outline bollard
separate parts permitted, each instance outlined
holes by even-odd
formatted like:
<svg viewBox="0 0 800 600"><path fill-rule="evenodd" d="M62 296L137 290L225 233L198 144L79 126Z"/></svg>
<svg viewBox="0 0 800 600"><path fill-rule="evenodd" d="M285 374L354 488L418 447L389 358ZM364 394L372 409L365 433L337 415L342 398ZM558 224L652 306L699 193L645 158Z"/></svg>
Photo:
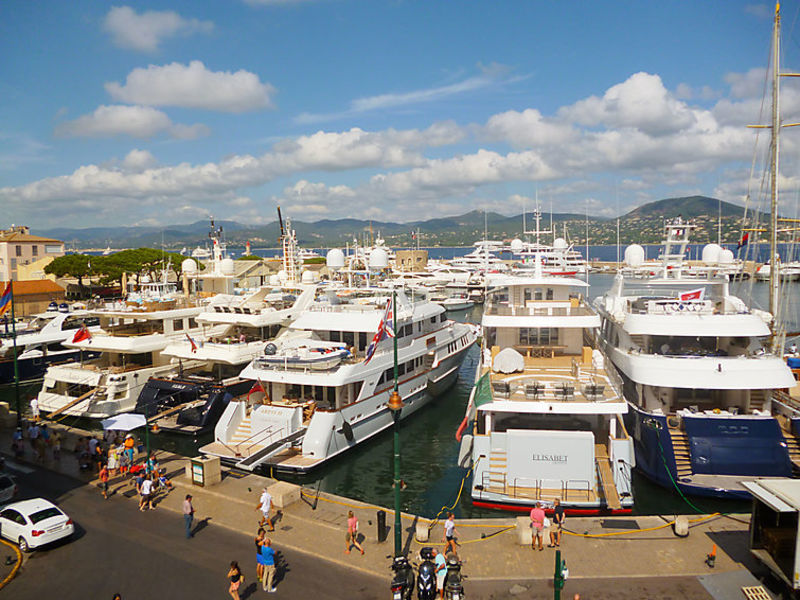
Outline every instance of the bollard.
<svg viewBox="0 0 800 600"><path fill-rule="evenodd" d="M388 532L386 525L386 512L382 510L377 510L377 538L379 543L387 541L386 540Z"/></svg>

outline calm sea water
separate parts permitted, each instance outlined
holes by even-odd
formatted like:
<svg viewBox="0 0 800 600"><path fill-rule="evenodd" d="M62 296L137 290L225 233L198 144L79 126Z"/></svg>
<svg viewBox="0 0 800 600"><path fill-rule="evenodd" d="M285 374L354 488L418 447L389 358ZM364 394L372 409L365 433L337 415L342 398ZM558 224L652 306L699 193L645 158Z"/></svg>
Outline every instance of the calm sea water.
<svg viewBox="0 0 800 600"><path fill-rule="evenodd" d="M453 506L457 516L483 516L505 514L472 507L469 496L469 481L465 482L462 496L457 496L466 471L456 465L459 446L454 436L463 416L477 366L478 349L473 347L461 367L457 384L412 417L401 423L401 476L407 486L401 494L402 510L431 517L445 506ZM297 481L315 488L383 506L393 506L393 491L392 432L387 432L358 447L316 472ZM634 488L637 514L690 514L695 512L676 492L656 486L640 476L634 475ZM153 447L192 456L197 454L197 448L210 441L210 435L197 440L184 436L162 433L149 436ZM768 286L762 283L742 282L732 284L734 292L757 307L765 308L767 304ZM749 502L691 500L703 512L737 512L749 510ZM790 328L799 329L797 298L800 284L790 283L784 306L793 324ZM601 295L610 287L614 275L598 274L589 276L591 298ZM457 320L480 322L482 306L471 310L452 314ZM39 383L22 385L23 404L38 391ZM14 402L13 386L0 387L0 400ZM86 428L98 426L81 420L65 419L64 423Z"/></svg>

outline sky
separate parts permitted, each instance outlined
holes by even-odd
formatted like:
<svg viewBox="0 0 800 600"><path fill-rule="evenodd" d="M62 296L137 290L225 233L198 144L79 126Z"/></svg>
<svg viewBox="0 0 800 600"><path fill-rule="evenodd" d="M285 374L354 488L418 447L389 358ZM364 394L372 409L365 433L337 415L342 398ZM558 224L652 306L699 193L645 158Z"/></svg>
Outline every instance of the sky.
<svg viewBox="0 0 800 600"><path fill-rule="evenodd" d="M227 0L113 3L96 0L2 1L0 13L0 226L27 224L33 228L180 224L213 217L254 224L274 221L278 204L285 215L302 220L353 218L405 222L485 210L514 215L538 201L544 211L614 216L655 199L702 194L741 204L749 190L755 199L761 184L766 133L746 125L768 122L769 101L764 105L774 5L733 0L681 1L389 0ZM786 129L781 138L781 202L786 210L798 202L800 129ZM800 0L784 2L781 70L800 69ZM781 98L783 122L800 121L800 82L784 77Z"/></svg>

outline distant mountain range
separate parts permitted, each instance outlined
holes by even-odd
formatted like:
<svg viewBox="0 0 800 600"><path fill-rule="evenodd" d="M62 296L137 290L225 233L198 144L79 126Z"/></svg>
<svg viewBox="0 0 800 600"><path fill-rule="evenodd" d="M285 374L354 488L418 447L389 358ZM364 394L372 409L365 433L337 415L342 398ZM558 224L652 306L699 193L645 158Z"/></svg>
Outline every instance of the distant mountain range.
<svg viewBox="0 0 800 600"><path fill-rule="evenodd" d="M462 215L400 224L356 219L322 220L314 222L291 221L301 246L310 248L341 247L356 238L361 242L379 233L392 247L408 247L416 244L410 233L419 230L420 246L468 246L484 237L484 230L489 239L511 239L522 236L523 214L510 217L491 212L472 211ZM620 243L658 243L662 241L664 219L671 219L680 215L685 219L693 219L698 227L692 241L699 243L717 240L719 215L721 210L722 242L734 243L739 240L743 207L705 196L659 199L639 207L619 217ZM199 221L190 224L159 227L99 227L80 229L59 228L33 231L32 233L63 240L70 249L91 248L105 248L164 247L168 249L191 248L208 243L209 221ZM585 244L587 224L590 244L616 244L616 219L565 213L543 214L541 227L548 230L551 220L558 237L567 237L570 242L580 245ZM265 225L253 226L231 221L216 221L216 225L223 227L225 238L229 246L243 246L249 240L253 247L274 247L278 246L279 226L277 219ZM528 231L534 228L533 213L526 213L526 224ZM551 236L545 236L544 242L552 241Z"/></svg>

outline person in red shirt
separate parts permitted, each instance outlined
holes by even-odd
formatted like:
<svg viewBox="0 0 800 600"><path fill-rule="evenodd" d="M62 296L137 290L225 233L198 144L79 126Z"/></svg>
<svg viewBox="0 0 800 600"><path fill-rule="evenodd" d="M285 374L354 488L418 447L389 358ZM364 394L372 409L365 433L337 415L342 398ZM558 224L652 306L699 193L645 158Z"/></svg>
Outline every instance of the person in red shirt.
<svg viewBox="0 0 800 600"><path fill-rule="evenodd" d="M109 473L107 468L104 464L100 469L99 476L99 480L100 478L102 492L104 499L108 499L108 489Z"/></svg>

